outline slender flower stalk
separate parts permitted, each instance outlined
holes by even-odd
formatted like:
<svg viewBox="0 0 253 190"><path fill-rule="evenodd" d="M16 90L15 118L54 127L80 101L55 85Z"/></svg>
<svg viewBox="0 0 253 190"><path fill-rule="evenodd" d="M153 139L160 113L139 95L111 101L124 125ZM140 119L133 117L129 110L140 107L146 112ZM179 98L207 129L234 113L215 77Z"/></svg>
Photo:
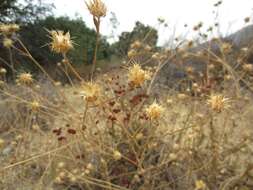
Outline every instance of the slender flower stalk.
<svg viewBox="0 0 253 190"><path fill-rule="evenodd" d="M99 45L100 37L100 29L101 17L105 17L106 15L107 9L104 3L100 0L95 0L87 2L86 1L86 5L90 13L93 17L93 21L96 29L96 41L93 60L90 76L91 80L92 79L96 68L97 57L97 53Z"/></svg>

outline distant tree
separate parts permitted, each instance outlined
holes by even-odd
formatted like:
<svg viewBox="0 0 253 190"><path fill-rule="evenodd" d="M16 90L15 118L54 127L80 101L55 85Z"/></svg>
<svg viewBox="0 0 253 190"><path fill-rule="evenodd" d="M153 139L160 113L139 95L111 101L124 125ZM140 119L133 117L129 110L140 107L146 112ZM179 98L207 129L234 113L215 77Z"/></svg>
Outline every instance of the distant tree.
<svg viewBox="0 0 253 190"><path fill-rule="evenodd" d="M8 22L25 23L29 23L39 19L42 19L51 14L51 12L53 5L51 4L44 3L43 0L1 0L0 3L0 22L4 23Z"/></svg>
<svg viewBox="0 0 253 190"><path fill-rule="evenodd" d="M158 39L158 31L154 28L150 26L142 24L141 22L137 21L134 28L131 32L122 32L122 33L119 37L119 41L113 44L112 47L113 51L117 54L124 55L126 55L130 47L131 43L132 43L137 40L143 41L144 39L144 42L152 47L156 47Z"/></svg>
<svg viewBox="0 0 253 190"><path fill-rule="evenodd" d="M57 63L57 61L60 61L60 57L52 53L49 48L46 44L50 44L50 39L47 30L61 30L65 32L69 31L73 39L74 43L74 50L70 51L69 57L74 64L91 64L94 50L96 35L95 31L87 27L81 18L71 19L67 17L62 17L56 18L51 16L42 20L38 20L23 27L20 33L21 38L31 51L32 55L44 65L53 64ZM109 50L110 45L107 42L105 38L102 38L98 53L98 59L104 59L109 58L110 54Z"/></svg>
<svg viewBox="0 0 253 190"><path fill-rule="evenodd" d="M113 12L111 12L110 15L110 22L111 28L112 26L111 32L109 36L106 38L109 40L115 41L116 37L116 32L118 28L118 27L120 24L115 13Z"/></svg>

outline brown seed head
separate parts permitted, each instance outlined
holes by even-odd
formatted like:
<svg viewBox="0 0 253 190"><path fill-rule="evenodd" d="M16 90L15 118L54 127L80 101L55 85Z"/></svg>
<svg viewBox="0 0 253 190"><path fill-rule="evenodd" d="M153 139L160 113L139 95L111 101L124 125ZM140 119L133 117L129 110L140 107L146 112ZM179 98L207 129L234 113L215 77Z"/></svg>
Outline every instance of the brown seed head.
<svg viewBox="0 0 253 190"><path fill-rule="evenodd" d="M21 73L20 75L19 73L18 80L17 81L22 84L24 84L28 85L32 83L33 81L32 75L29 73Z"/></svg>
<svg viewBox="0 0 253 190"><path fill-rule="evenodd" d="M152 120L154 120L159 119L164 111L164 108L158 104L157 104L155 100L146 110L146 113L148 117Z"/></svg>
<svg viewBox="0 0 253 190"><path fill-rule="evenodd" d="M98 18L103 17L107 16L106 15L107 9L105 4L100 0L92 0L91 2L91 0L88 2L86 2L86 5L91 15L93 15L93 16Z"/></svg>
<svg viewBox="0 0 253 190"><path fill-rule="evenodd" d="M57 53L66 53L71 49L73 49L73 43L70 37L70 36L69 32L65 33L65 35L63 31L56 31L52 30L54 31L50 31L51 37L50 37L52 41L51 40L50 47L51 45L51 50Z"/></svg>
<svg viewBox="0 0 253 190"><path fill-rule="evenodd" d="M229 101L229 99L224 97L223 95L211 95L209 99L207 100L207 104L210 105L211 109L216 112L220 113L223 110L229 107L228 103Z"/></svg>
<svg viewBox="0 0 253 190"><path fill-rule="evenodd" d="M137 87L143 85L146 80L150 80L151 76L151 73L147 71L143 70L139 64L134 64L133 66L129 68L128 79L130 83L131 84Z"/></svg>

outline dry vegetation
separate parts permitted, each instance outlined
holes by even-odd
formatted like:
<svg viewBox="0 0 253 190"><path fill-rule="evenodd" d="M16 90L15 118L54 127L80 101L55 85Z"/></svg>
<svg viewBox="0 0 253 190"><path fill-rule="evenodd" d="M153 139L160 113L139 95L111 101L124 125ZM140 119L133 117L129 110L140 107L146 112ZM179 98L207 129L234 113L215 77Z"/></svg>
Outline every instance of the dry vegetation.
<svg viewBox="0 0 253 190"><path fill-rule="evenodd" d="M4 37L3 45L11 51L16 51L30 59L40 69L44 76L40 79L29 73L17 73L11 62L5 62L11 69L15 84L6 83L6 68L0 68L0 190L27 190L31 189L52 190L68 189L77 190L105 189L116 190L136 189L141 190L248 190L253 189L253 130L252 123L253 113L252 84L253 65L247 62L252 51L251 44L234 52L232 45L219 38L213 39L218 47L218 52L213 52L209 47L204 47L196 52L192 51L195 41L180 44L177 48L156 52L141 39L133 43L128 54L129 58L122 68L103 74L95 75L96 60L94 59L90 81L85 81L72 66L66 54L74 47L69 33L65 34L61 31L49 31L52 41L50 45L52 51L61 54L63 58L59 66L69 79L69 86L64 86L58 81L54 81L34 59L25 46L18 38L18 25L0 25L0 32ZM169 88L157 82L161 77L162 71L168 63L186 72L186 77L173 80L174 85ZM98 35L97 43L99 43L99 28L100 18L106 14L106 6L99 0L95 0L87 5L94 19ZM202 67L186 64L192 59L204 61ZM197 31L201 31L202 22L193 28ZM79 82L73 82L73 74Z"/></svg>

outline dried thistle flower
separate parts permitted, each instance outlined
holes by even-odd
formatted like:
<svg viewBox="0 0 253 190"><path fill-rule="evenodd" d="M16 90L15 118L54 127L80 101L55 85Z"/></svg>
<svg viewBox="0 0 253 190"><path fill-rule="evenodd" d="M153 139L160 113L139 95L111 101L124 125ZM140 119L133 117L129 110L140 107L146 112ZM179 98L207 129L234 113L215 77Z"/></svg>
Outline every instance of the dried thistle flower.
<svg viewBox="0 0 253 190"><path fill-rule="evenodd" d="M130 49L128 52L128 56L130 59L136 56L137 54L137 53L134 49Z"/></svg>
<svg viewBox="0 0 253 190"><path fill-rule="evenodd" d="M16 32L20 29L19 25L15 24L1 24L0 27L0 33L4 34L5 35L10 35Z"/></svg>
<svg viewBox="0 0 253 190"><path fill-rule="evenodd" d="M229 99L224 97L223 95L211 95L209 99L207 100L207 104L210 105L211 109L216 112L219 113L223 110L229 107L228 103L229 101Z"/></svg>
<svg viewBox="0 0 253 190"><path fill-rule="evenodd" d="M225 80L228 81L232 79L232 76L228 74L227 73L224 77Z"/></svg>
<svg viewBox="0 0 253 190"><path fill-rule="evenodd" d="M187 95L183 93L179 93L177 96L177 98L181 100L185 100L188 96Z"/></svg>
<svg viewBox="0 0 253 190"><path fill-rule="evenodd" d="M73 43L70 37L70 36L69 32L65 33L65 35L63 31L58 31L52 30L54 31L50 31L52 42L50 43L51 47L51 50L57 53L61 53L63 54L67 53L70 49L73 49Z"/></svg>
<svg viewBox="0 0 253 190"><path fill-rule="evenodd" d="M5 68L0 68L0 75L5 75L7 72Z"/></svg>
<svg viewBox="0 0 253 190"><path fill-rule="evenodd" d="M116 149L113 153L113 158L117 161L121 159L122 157L121 153L117 150Z"/></svg>
<svg viewBox="0 0 253 190"><path fill-rule="evenodd" d="M136 87L138 87L144 84L145 81L150 79L151 77L151 73L147 71L143 70L139 64L134 64L133 66L129 68L128 79L130 83L131 84L135 86Z"/></svg>
<svg viewBox="0 0 253 190"><path fill-rule="evenodd" d="M36 101L31 102L31 106L30 104L32 110L34 111L38 111L40 107L40 103L39 102L35 100Z"/></svg>
<svg viewBox="0 0 253 190"><path fill-rule="evenodd" d="M65 162L60 162L57 164L57 168L62 169L66 167L66 166Z"/></svg>
<svg viewBox="0 0 253 190"><path fill-rule="evenodd" d="M157 60L159 60L160 56L161 55L157 52L152 55L152 59Z"/></svg>
<svg viewBox="0 0 253 190"><path fill-rule="evenodd" d="M147 44L144 48L145 51L151 51L152 49L152 47L148 45Z"/></svg>
<svg viewBox="0 0 253 190"><path fill-rule="evenodd" d="M171 105L173 103L173 99L169 98L167 98L167 102L166 100L167 104Z"/></svg>
<svg viewBox="0 0 253 190"><path fill-rule="evenodd" d="M93 15L93 16L98 18L103 17L107 16L106 15L107 9L104 3L100 0L91 0L93 1L86 2L86 5L91 15Z"/></svg>
<svg viewBox="0 0 253 190"><path fill-rule="evenodd" d="M253 64L243 64L243 66L242 67L245 72L252 72L253 70Z"/></svg>
<svg viewBox="0 0 253 190"><path fill-rule="evenodd" d="M222 43L222 44L221 48L224 53L230 53L232 49L232 45L229 43Z"/></svg>
<svg viewBox="0 0 253 190"><path fill-rule="evenodd" d="M100 85L97 84L92 82L88 82L82 86L83 89L81 93L84 98L87 102L95 102L101 94L101 89Z"/></svg>
<svg viewBox="0 0 253 190"><path fill-rule="evenodd" d="M139 133L136 135L136 139L139 140L143 139L143 133Z"/></svg>
<svg viewBox="0 0 253 190"><path fill-rule="evenodd" d="M201 180L197 180L196 182L195 180L195 190L202 190L206 188L206 186L205 182Z"/></svg>
<svg viewBox="0 0 253 190"><path fill-rule="evenodd" d="M141 42L138 40L135 41L135 42L131 44L130 48L134 49L138 49L139 48L142 46Z"/></svg>
<svg viewBox="0 0 253 190"><path fill-rule="evenodd" d="M148 117L152 120L154 120L159 119L164 111L164 108L158 104L157 104L155 100L146 110L146 113Z"/></svg>
<svg viewBox="0 0 253 190"><path fill-rule="evenodd" d="M13 43L13 40L9 38L4 38L3 41L3 46L7 48L8 48L12 47Z"/></svg>
<svg viewBox="0 0 253 190"><path fill-rule="evenodd" d="M194 73L194 68L190 66L187 66L185 69L188 74L190 74Z"/></svg>
<svg viewBox="0 0 253 190"><path fill-rule="evenodd" d="M93 170L94 168L94 166L90 163L89 163L86 168L89 170Z"/></svg>
<svg viewBox="0 0 253 190"><path fill-rule="evenodd" d="M28 85L32 83L33 81L32 75L29 73L21 73L20 75L19 73L18 80L19 83Z"/></svg>

